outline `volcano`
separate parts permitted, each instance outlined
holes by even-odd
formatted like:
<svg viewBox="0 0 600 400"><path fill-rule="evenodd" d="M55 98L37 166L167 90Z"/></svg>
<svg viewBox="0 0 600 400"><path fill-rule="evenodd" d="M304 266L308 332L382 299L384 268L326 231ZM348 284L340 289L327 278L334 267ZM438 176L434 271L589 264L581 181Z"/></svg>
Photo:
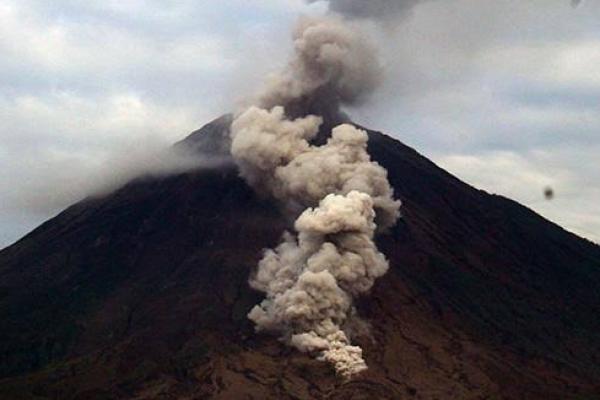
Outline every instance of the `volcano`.
<svg viewBox="0 0 600 400"><path fill-rule="evenodd" d="M257 334L246 314L263 296L248 286L248 278L266 248L275 246L290 222L273 201L259 196L241 179L234 163L161 177L142 176L106 196L83 199L0 253L0 399L11 399L481 399L579 399L600 397L600 247L559 227L516 202L472 188L405 145L381 133L369 130L368 151L387 171L396 195L403 203L401 219L393 229L377 238L378 246L390 261L390 270L356 306L368 326L353 340L362 347L369 369L350 380L341 380L330 366L282 344L265 333ZM231 116L223 116L176 144L177 149L202 156L228 156Z"/></svg>

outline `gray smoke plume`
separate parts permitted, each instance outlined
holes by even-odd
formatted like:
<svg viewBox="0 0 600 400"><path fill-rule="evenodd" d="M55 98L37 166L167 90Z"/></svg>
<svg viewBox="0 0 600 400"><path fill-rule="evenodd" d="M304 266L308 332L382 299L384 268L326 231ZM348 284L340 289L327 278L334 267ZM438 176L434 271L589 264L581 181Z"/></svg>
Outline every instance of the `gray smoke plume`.
<svg viewBox="0 0 600 400"><path fill-rule="evenodd" d="M328 140L321 147L314 144L326 113L342 104L358 101L374 88L379 78L380 68L374 53L356 28L339 17L302 19L294 33L295 56L286 69L274 78L253 106L237 115L231 129L231 152L245 180L258 191L279 201L284 208L297 218L294 225L295 234L285 233L280 245L273 250L267 250L250 280L252 287L267 294L265 300L251 310L248 316L256 325L256 330L280 333L282 341L302 351L317 355L318 359L330 362L341 376L348 378L367 368L360 347L351 345L350 328L357 320L354 299L370 290L375 280L388 270L388 261L377 249L374 240L375 230L384 230L394 225L399 216L400 202L394 199L385 169L371 159L367 151L368 134L348 123L334 127ZM321 115L311 115L307 104L317 104L326 108L316 110Z"/></svg>
<svg viewBox="0 0 600 400"><path fill-rule="evenodd" d="M394 19L410 10L415 6L426 0L328 0L330 10L350 18L364 18L382 20L390 20ZM320 0L308 0L309 4Z"/></svg>
<svg viewBox="0 0 600 400"><path fill-rule="evenodd" d="M314 96L326 97L320 101L336 104L349 104L361 101L377 87L382 75L382 69L374 47L361 35L358 27L337 17L309 18L305 17L300 19L293 33L294 57L283 72L272 76L265 90L256 103L263 108L270 109L275 106L283 106L288 109L297 107L299 102L304 103L311 100Z"/></svg>

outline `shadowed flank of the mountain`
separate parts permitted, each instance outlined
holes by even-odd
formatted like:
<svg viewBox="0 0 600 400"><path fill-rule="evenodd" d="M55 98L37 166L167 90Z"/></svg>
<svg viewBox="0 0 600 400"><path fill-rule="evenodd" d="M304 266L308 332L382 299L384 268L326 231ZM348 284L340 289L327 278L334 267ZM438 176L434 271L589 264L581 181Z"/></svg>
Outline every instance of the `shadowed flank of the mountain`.
<svg viewBox="0 0 600 400"><path fill-rule="evenodd" d="M248 287L247 280L265 248L275 245L290 222L270 200L260 198L242 180L233 164L163 177L140 178L107 196L82 200L0 253L0 399L521 399L583 399L600 397L600 247L568 232L513 201L472 188L441 169L409 147L381 133L369 131L369 153L387 169L397 197L403 201L403 218L390 232L377 238L381 249L390 260L390 270L357 305L366 325L356 329L354 341L363 347L369 370L349 382L337 378L330 366L287 347L268 334L257 334L245 315L262 297ZM231 116L225 116L195 132L175 146L182 150L204 156L227 156Z"/></svg>

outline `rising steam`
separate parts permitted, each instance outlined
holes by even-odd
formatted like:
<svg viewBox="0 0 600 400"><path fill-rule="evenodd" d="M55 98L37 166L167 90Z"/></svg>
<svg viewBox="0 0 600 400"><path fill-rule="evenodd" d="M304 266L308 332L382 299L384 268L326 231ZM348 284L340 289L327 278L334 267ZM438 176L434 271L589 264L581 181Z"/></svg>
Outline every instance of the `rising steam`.
<svg viewBox="0 0 600 400"><path fill-rule="evenodd" d="M232 125L232 154L244 179L258 191L279 201L286 211L297 217L294 226L295 234L286 232L278 248L266 251L250 281L252 287L265 293L266 299L248 314L258 331L278 332L286 343L332 364L340 375L348 378L367 368L360 348L351 344L348 328L357 317L353 303L355 298L368 292L376 279L387 272L388 262L374 243L375 232L393 226L399 216L400 201L393 199L393 191L387 179L387 171L371 159L367 151L367 133L347 123L334 127L327 142L320 146L314 144L322 126L325 109L311 110L320 115L309 115L307 104L319 104L338 113L338 105L359 101L377 86L381 70L373 48L363 39L354 26L338 17L302 19L294 32L295 56L286 69L273 78L254 106L237 115Z"/></svg>

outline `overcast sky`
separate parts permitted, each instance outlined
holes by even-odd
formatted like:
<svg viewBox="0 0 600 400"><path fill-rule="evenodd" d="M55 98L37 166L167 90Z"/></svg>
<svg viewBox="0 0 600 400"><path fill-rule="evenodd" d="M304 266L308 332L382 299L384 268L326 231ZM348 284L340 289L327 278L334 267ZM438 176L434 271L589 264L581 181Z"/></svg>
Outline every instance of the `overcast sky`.
<svg viewBox="0 0 600 400"><path fill-rule="evenodd" d="M123 162L182 138L219 115L235 108L236 104L258 87L268 72L284 64L290 51L289 32L299 14L321 14L327 7L319 2L307 6L302 0L103 0L2 0L0 8L0 247L8 245L65 207L84 196ZM573 9L569 0L433 0L424 2L380 33L382 58L386 65L387 81L368 103L349 111L357 122L383 131L408 144L474 186L517 200L566 228L592 240L600 242L600 1L590 0ZM544 200L544 187L552 186L556 195L553 201Z"/></svg>

